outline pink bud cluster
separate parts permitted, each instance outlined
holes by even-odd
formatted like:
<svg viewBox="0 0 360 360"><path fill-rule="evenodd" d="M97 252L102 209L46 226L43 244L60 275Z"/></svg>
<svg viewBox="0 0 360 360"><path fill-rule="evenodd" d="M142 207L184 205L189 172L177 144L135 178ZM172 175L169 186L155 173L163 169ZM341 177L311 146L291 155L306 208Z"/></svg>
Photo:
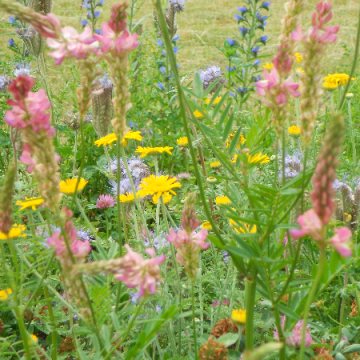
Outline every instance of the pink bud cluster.
<svg viewBox="0 0 360 360"><path fill-rule="evenodd" d="M328 44L335 42L337 38L336 34L339 30L339 26L326 27L325 25L332 19L332 4L329 0L317 3L316 10L312 16L312 25L307 32L303 33L301 25L291 34L294 41L302 44L303 48L303 65L304 73L300 72L298 75L302 83L301 92L301 117L302 129L301 134L307 146L310 142L312 133L317 115L317 104L323 92L321 84L322 78L322 68L321 63Z"/></svg>
<svg viewBox="0 0 360 360"><path fill-rule="evenodd" d="M291 229L290 234L295 238L299 238L309 234L323 249L327 244L331 244L341 255L346 257L352 254L349 243L351 236L351 231L346 227L335 230L336 234L327 242L325 239L325 227L329 222L334 213L336 204L334 203L335 191L333 188L333 183L336 177L335 169L338 165L338 158L345 132L345 125L343 119L340 115L334 115L328 127L324 140L322 149L318 157L318 161L312 181L314 188L310 195L313 207L298 218L298 223L301 229Z"/></svg>
<svg viewBox="0 0 360 360"><path fill-rule="evenodd" d="M263 73L264 79L256 83L258 94L264 98L264 104L272 110L275 128L279 135L283 130L284 122L288 116L287 105L291 97L299 97L300 93L298 89L300 85L294 82L292 76L288 76L292 69L294 58L293 54L295 46L295 43L291 37L291 31L295 29L299 22L298 16L304 8L304 1L290 0L285 6L287 14L282 21L283 25L280 37L280 43L277 53L272 61L274 66L269 73L265 68Z"/></svg>
<svg viewBox="0 0 360 360"><path fill-rule="evenodd" d="M20 75L9 87L10 93L14 96L14 100L8 100L8 104L13 106L12 109L6 112L4 119L10 126L21 130L21 137L24 144L24 149L20 158L21 162L28 165L27 171L33 173L38 182L40 195L44 198L47 205L55 212L56 212L60 204L61 198L61 194L59 190L59 168L58 163L60 158L56 153L52 140L55 134L55 129L51 126L50 119L50 115L47 111L51 106L43 89L35 93L30 91L35 84L35 80L31 77Z"/></svg>
<svg viewBox="0 0 360 360"><path fill-rule="evenodd" d="M65 207L61 211L61 217L66 220L64 227L64 235L59 231L52 234L52 236L46 239L48 245L55 247L55 254L62 264L63 268L68 268L72 266L71 256L69 252L70 251L73 257L77 259L84 259L87 254L91 251L91 246L89 241L85 241L77 239L77 232L71 221L72 212Z"/></svg>
<svg viewBox="0 0 360 360"><path fill-rule="evenodd" d="M289 347L300 348L302 341L302 334L303 320L299 320L296 324L292 331L292 336L286 338L286 343ZM305 341L305 346L306 348L310 347L313 343L313 341L312 337L310 333L310 326L306 326ZM278 329L276 328L273 333L275 340L279 341L279 336ZM281 324L282 330L284 330L286 318L287 317L283 316L281 318Z"/></svg>
<svg viewBox="0 0 360 360"><path fill-rule="evenodd" d="M198 267L198 254L203 249L207 249L210 245L210 243L204 243L207 237L208 231L203 228L198 232L196 234L195 229L200 225L196 217L194 209L194 197L190 194L185 205L182 216L182 225L184 229L177 232L177 234L171 227L170 233L167 237L168 241L172 243L178 250L176 256L176 260L179 264L183 265L189 278L194 282L196 278Z"/></svg>

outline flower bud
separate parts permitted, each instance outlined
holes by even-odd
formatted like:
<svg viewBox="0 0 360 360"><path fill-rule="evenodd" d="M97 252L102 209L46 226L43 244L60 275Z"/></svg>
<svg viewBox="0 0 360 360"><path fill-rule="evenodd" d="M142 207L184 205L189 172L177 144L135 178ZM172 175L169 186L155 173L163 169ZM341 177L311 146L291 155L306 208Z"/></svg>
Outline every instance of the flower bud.
<svg viewBox="0 0 360 360"><path fill-rule="evenodd" d="M9 168L5 176L2 188L0 194L0 231L4 233L4 234L8 234L11 228L12 224L12 212L13 208L12 207L13 195L14 183L16 174L14 165L9 167Z"/></svg>
<svg viewBox="0 0 360 360"><path fill-rule="evenodd" d="M19 36L23 41L30 53L36 57L39 57L40 54L42 54L44 48L45 40L34 28L30 27L27 29L18 29L17 32Z"/></svg>

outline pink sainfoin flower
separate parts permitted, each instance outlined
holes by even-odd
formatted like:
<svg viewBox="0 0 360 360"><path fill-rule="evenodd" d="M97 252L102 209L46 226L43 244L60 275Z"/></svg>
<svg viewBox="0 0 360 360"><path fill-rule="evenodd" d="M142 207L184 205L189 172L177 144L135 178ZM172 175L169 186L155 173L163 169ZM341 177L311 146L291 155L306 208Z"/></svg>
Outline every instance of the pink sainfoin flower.
<svg viewBox="0 0 360 360"><path fill-rule="evenodd" d="M304 34L301 26L292 32L292 38L294 41L302 44L303 50L302 54L303 58L303 66L304 72L299 72L298 76L303 86L301 86L301 96L302 100L300 105L301 109L301 113L300 117L302 129L301 135L307 146L310 142L312 137L312 133L319 108L318 103L323 93L322 84L322 59L326 51L328 44L335 42L337 38L336 34L339 30L339 26L335 26L329 27L325 26L332 18L332 3L328 1L317 3L316 10L312 16L312 25Z"/></svg>
<svg viewBox="0 0 360 360"><path fill-rule="evenodd" d="M100 195L97 201L96 206L99 209L103 209L105 210L109 208L114 207L115 203L114 199L111 195L107 194L103 195Z"/></svg>
<svg viewBox="0 0 360 360"><path fill-rule="evenodd" d="M127 253L121 260L121 265L115 271L115 278L120 281L121 281L130 288L139 287L139 295L142 296L148 292L153 295L156 291L156 284L161 281L161 276L159 264L163 263L165 260L165 255L155 258L155 253L153 249L149 248L145 250L151 257L151 259L143 259L142 255L133 251L129 245L125 245Z"/></svg>
<svg viewBox="0 0 360 360"><path fill-rule="evenodd" d="M56 50L48 55L55 59L55 65L60 65L64 59L73 57L77 59L82 58L86 59L89 53L98 53L98 44L93 37L92 30L88 24L82 34L78 34L74 28L67 26L61 29L61 33L60 37L56 40L52 38L48 38L47 41L48 46Z"/></svg>
<svg viewBox="0 0 360 360"><path fill-rule="evenodd" d="M302 338L302 334L303 320L299 320L292 331L293 336L286 338L286 344L291 347L300 348L301 346ZM311 335L309 331L310 331L310 326L306 326L305 341L305 347L309 347L313 344L313 340ZM279 335L277 327L273 332L273 337L274 335L275 340L279 341ZM286 318L287 317L283 316L281 318L281 325L283 331L284 329Z"/></svg>
<svg viewBox="0 0 360 360"><path fill-rule="evenodd" d="M333 246L341 255L346 257L351 256L350 244L351 232L348 228L335 229L336 235L328 241L325 238L325 227L329 222L334 213L335 207L335 191L333 187L333 183L336 178L335 170L339 163L338 159L345 132L345 125L342 116L336 113L329 124L324 140L322 149L318 157L318 161L312 181L314 188L310 195L313 207L302 215L298 217L297 221L301 229L293 229L289 232L294 238L298 238L309 235L317 242L322 250L329 244Z"/></svg>
<svg viewBox="0 0 360 360"><path fill-rule="evenodd" d="M46 205L55 213L57 213L62 196L59 190L59 183L60 183L58 162L60 158L56 153L52 140L55 134L55 129L51 126L49 110L51 104L47 99L45 91L41 90L35 93L30 91L35 84L35 80L31 77L21 75L15 79L9 87L9 91L13 95L14 99L9 99L7 104L12 105L12 109L6 112L4 119L12 128L16 128L21 130L21 138L24 145L22 154L20 157L21 162L28 165L27 171L33 173L38 183L40 195L44 198Z"/></svg>
<svg viewBox="0 0 360 360"><path fill-rule="evenodd" d="M56 232L52 234L52 236L46 239L49 246L55 247L55 254L61 263L64 268L71 268L72 264L71 256L68 251L70 250L73 257L79 259L84 259L85 257L91 250L90 242L77 239L77 232L71 221L72 212L65 207L61 210L62 218L66 219L64 229L66 240L61 232ZM68 246L66 243L67 240Z"/></svg>
<svg viewBox="0 0 360 360"><path fill-rule="evenodd" d="M198 267L198 254L203 249L207 249L210 245L210 243L204 243L207 237L208 231L203 228L198 232L196 234L195 229L199 226L199 222L196 217L195 212L195 203L196 199L194 194L189 194L186 200L182 216L182 225L184 229L177 232L177 234L171 227L170 233L167 237L168 241L172 243L178 250L176 256L176 261L184 266L186 272L189 278L194 282L196 278Z"/></svg>

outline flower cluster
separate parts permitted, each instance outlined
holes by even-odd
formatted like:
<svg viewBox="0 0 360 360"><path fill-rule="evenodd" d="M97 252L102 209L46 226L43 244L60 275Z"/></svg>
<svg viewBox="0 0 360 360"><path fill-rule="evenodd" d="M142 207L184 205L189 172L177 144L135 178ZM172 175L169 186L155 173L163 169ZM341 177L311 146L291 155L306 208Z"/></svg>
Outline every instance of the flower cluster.
<svg viewBox="0 0 360 360"><path fill-rule="evenodd" d="M24 144L24 149L20 158L22 163L28 165L27 171L33 173L38 182L40 195L44 198L46 205L56 212L60 204L61 196L59 189L59 169L58 164L60 157L56 154L52 140L55 134L55 130L51 125L50 120L50 116L47 111L51 106L43 89L35 93L30 91L35 83L35 79L21 75L9 86L9 90L14 97L14 100L8 100L8 104L13 106L12 110L7 111L4 119L10 126L21 130L21 137Z"/></svg>
<svg viewBox="0 0 360 360"><path fill-rule="evenodd" d="M199 71L200 77L202 81L203 85L203 89L206 90L209 86L212 83L218 79L219 79L219 81L212 91L214 91L222 84L226 83L226 79L222 77L222 73L220 67L214 65L209 67L205 70L201 69Z"/></svg>

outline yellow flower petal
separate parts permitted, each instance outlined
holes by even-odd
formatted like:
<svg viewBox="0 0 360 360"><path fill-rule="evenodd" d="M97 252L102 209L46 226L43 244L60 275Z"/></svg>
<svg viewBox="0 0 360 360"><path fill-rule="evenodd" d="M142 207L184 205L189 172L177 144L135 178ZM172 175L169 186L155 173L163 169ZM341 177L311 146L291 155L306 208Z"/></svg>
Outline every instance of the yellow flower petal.
<svg viewBox="0 0 360 360"><path fill-rule="evenodd" d="M62 193L69 194L73 194L75 191L78 180L78 178L71 178L73 179L68 179L64 181L64 180L60 182L60 190ZM89 182L82 178L79 181L78 187L77 188L77 192L81 191L86 185Z"/></svg>

